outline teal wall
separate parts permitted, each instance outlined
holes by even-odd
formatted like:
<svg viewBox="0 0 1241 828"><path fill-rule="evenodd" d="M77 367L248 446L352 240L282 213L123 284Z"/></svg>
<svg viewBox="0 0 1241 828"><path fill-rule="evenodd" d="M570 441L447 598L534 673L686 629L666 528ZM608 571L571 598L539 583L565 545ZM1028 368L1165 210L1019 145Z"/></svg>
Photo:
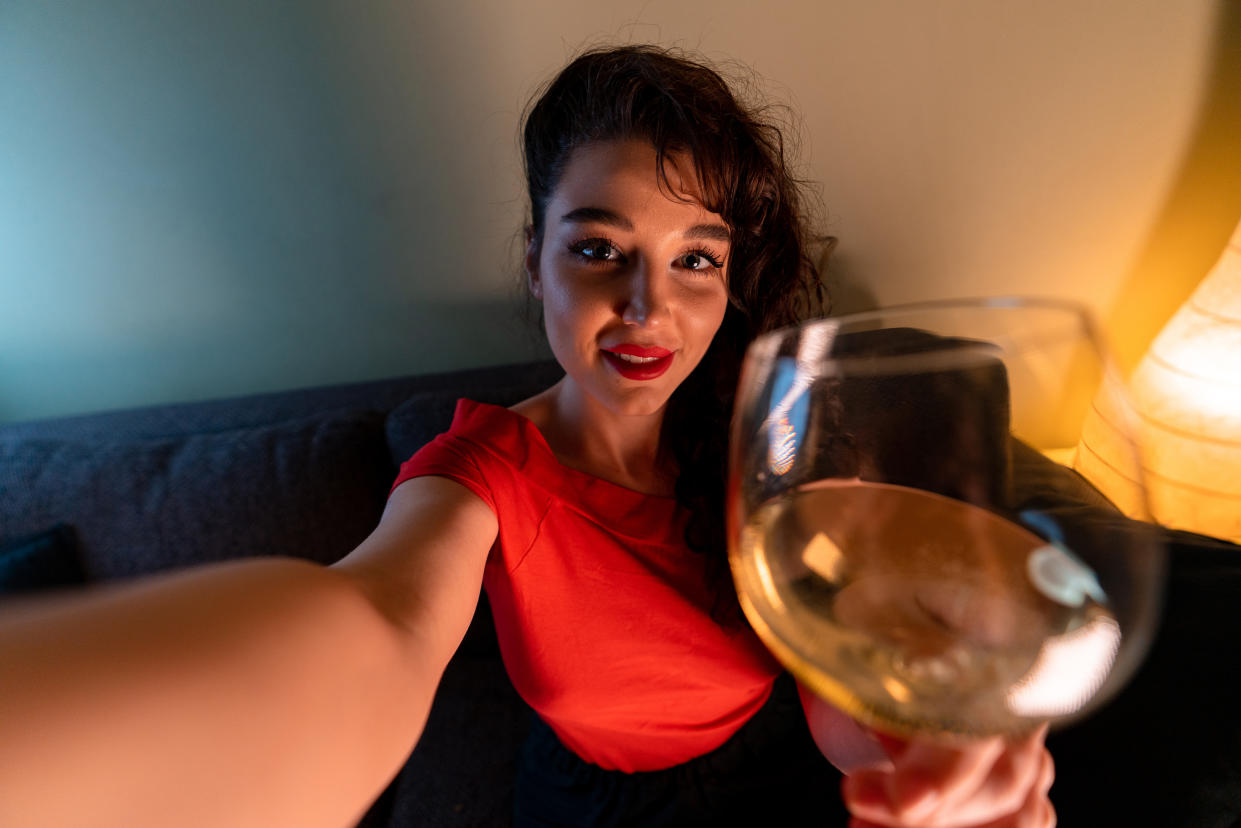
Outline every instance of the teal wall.
<svg viewBox="0 0 1241 828"><path fill-rule="evenodd" d="M395 79L406 99L390 103L383 83L369 74L385 68L411 70L392 44L360 43L346 25L352 4L223 0L201 3L123 0L63 2L7 1L0 13L0 421L163 401L189 399L525 359L536 352L538 339L514 318L516 258L506 240L521 227L517 193L502 216L470 217L470 170L457 170L453 117L441 117L431 77ZM515 118L501 126L505 152L515 143ZM393 104L389 123L381 109Z"/></svg>

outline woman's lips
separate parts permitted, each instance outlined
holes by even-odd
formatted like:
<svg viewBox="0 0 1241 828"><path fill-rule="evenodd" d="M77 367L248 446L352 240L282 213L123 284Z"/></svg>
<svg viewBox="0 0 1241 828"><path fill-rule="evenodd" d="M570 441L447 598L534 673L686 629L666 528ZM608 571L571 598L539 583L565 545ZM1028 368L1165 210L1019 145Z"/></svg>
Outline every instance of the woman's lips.
<svg viewBox="0 0 1241 828"><path fill-rule="evenodd" d="M674 352L664 348L622 344L604 349L603 353L606 360L619 374L628 379L642 381L652 380L664 374L671 365Z"/></svg>

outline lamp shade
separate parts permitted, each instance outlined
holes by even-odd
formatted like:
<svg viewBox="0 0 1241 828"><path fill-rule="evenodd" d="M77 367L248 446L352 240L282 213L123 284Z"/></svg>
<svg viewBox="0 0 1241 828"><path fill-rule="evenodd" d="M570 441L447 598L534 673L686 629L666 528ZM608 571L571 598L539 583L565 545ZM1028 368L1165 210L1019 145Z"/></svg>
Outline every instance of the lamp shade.
<svg viewBox="0 0 1241 828"><path fill-rule="evenodd" d="M1155 339L1131 377L1130 388L1140 446L1141 470L1136 469L1115 428L1124 414L1101 402L1085 426L1075 466L1130 516L1144 517L1136 480L1145 478L1151 518L1167 526L1241 542L1241 228L1239 224L1217 264Z"/></svg>

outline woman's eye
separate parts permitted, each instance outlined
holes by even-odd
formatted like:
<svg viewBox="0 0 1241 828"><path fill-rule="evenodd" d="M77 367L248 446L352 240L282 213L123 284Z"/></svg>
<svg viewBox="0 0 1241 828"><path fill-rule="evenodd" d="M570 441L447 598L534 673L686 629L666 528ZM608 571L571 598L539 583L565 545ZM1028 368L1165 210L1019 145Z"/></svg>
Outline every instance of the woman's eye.
<svg viewBox="0 0 1241 828"><path fill-rule="evenodd" d="M620 258L619 250L611 243L602 239L590 239L570 245L570 251L594 262L603 262L614 261Z"/></svg>
<svg viewBox="0 0 1241 828"><path fill-rule="evenodd" d="M680 266L693 271L705 271L722 267L722 262L715 256L705 251L693 251L683 255L679 262Z"/></svg>

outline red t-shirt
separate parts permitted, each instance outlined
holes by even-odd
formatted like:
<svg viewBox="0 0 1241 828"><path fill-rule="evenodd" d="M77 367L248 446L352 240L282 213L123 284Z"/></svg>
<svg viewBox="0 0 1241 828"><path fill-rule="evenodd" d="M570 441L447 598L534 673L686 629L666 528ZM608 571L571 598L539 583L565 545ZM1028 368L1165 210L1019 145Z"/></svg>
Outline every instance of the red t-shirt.
<svg viewBox="0 0 1241 828"><path fill-rule="evenodd" d="M724 630L710 618L711 596L705 582L702 558L683 543L685 512L674 499L643 494L561 465L533 423L506 408L460 400L450 430L425 446L401 467L396 485L415 476L438 475L459 482L485 501L497 515L499 530L483 574L503 659L515 689L577 755L603 768L631 772L664 769L708 752L723 743L763 705L780 668L750 629Z"/></svg>

